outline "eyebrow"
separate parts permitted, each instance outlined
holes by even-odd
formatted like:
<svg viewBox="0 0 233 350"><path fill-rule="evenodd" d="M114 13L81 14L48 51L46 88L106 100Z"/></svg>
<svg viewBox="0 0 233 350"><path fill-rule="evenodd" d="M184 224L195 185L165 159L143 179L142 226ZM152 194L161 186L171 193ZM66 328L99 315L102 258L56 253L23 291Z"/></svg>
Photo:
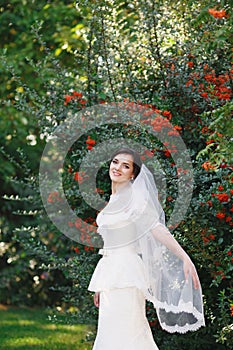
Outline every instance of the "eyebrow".
<svg viewBox="0 0 233 350"><path fill-rule="evenodd" d="M124 165L129 165L130 167L130 163L126 162L123 162ZM115 157L112 159L115 160L119 161L119 159Z"/></svg>

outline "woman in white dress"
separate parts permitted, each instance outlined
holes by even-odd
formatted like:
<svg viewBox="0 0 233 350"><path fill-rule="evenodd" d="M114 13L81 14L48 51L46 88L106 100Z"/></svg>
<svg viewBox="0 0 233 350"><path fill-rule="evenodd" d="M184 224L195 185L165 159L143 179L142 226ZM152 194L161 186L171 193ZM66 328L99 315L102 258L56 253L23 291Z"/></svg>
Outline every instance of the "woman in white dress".
<svg viewBox="0 0 233 350"><path fill-rule="evenodd" d="M99 252L104 256L99 260L93 275L88 289L94 292L94 303L99 309L98 328L93 350L159 350L153 338L145 313L145 300L151 301L156 309L159 321L163 329L169 332L179 332L183 333L189 330L195 330L204 325L202 294L199 279L194 265L189 257L165 226L163 210L158 200L157 191L152 174L141 161L139 155L131 149L124 148L115 152L111 160L109 171L112 193L109 202L97 217L98 233L103 237L104 247Z"/></svg>

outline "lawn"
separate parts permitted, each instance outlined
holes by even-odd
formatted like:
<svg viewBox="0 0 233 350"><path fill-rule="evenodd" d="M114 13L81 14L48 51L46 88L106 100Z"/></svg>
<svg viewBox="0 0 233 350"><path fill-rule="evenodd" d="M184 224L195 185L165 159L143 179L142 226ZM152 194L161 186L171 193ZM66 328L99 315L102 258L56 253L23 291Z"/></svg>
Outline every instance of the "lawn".
<svg viewBox="0 0 233 350"><path fill-rule="evenodd" d="M87 333L90 331L90 327L83 325L77 325L55 324L48 320L48 314L44 309L12 308L0 307L0 350L30 350L28 349L40 350L91 350L91 344L84 341Z"/></svg>

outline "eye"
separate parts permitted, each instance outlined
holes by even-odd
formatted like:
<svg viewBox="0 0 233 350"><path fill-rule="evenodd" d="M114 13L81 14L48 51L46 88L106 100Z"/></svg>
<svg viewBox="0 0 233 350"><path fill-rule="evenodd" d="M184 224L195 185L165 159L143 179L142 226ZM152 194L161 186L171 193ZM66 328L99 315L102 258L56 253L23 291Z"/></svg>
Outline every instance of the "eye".
<svg viewBox="0 0 233 350"><path fill-rule="evenodd" d="M125 168L127 169L131 168L127 165L125 165Z"/></svg>
<svg viewBox="0 0 233 350"><path fill-rule="evenodd" d="M112 159L112 163L117 164L118 162L118 161L114 159L113 161Z"/></svg>

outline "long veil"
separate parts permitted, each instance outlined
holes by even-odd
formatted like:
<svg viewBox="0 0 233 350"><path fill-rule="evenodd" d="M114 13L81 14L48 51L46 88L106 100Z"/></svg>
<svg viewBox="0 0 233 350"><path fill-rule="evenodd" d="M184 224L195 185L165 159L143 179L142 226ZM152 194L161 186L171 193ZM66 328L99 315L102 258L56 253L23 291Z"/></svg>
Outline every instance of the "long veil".
<svg viewBox="0 0 233 350"><path fill-rule="evenodd" d="M144 228L144 234L138 239L139 249L143 260L145 264L150 287L146 296L147 299L152 302L157 312L158 318L163 329L169 332L179 332L183 333L189 330L195 330L205 324L203 310L202 292L201 287L195 290L191 276L186 282L183 269L183 262L179 257L159 241L163 234L173 239L172 235L165 226L165 217L164 212L159 202L157 190L153 176L149 170L143 165L139 175L136 179L132 187L136 198L138 197L138 204L136 200L135 205L139 207L143 200L147 203L146 210L154 219L154 221L151 228L151 221L142 215L140 216L141 224Z"/></svg>

